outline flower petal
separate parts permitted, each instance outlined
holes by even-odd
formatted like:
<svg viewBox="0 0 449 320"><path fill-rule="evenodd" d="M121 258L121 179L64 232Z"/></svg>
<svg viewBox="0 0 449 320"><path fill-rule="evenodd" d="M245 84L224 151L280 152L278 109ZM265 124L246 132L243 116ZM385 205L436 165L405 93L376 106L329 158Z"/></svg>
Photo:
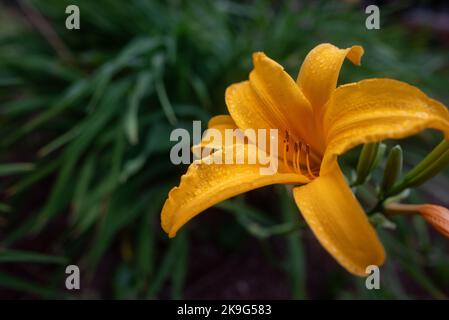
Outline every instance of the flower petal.
<svg viewBox="0 0 449 320"><path fill-rule="evenodd" d="M322 166L321 172L325 171L327 166L334 161L335 157L360 144L369 143L391 138L403 138L417 133L427 128L437 129L444 132L446 139L449 139L449 113L443 104L428 97L421 91L415 87L399 81L388 79L370 79L338 87L327 104L323 122L327 147Z"/></svg>
<svg viewBox="0 0 449 320"><path fill-rule="evenodd" d="M292 78L284 71L283 67L260 52L253 54L254 68L250 74L250 80L232 85L226 91L226 103L230 114L240 129L279 129L282 140L287 130L291 136L308 144L317 151L319 147L312 135L314 125L311 106Z"/></svg>
<svg viewBox="0 0 449 320"><path fill-rule="evenodd" d="M227 115L218 115L211 118L208 123L208 128L224 127L231 128L237 128L237 126L231 116Z"/></svg>
<svg viewBox="0 0 449 320"><path fill-rule="evenodd" d="M342 266L355 275L366 276L366 267L370 265L382 265L385 259L385 253L383 247L363 210L348 186L338 164L334 162L333 169L304 186L294 188L294 198L306 221L322 245Z"/></svg>
<svg viewBox="0 0 449 320"><path fill-rule="evenodd" d="M346 56L355 65L360 65L361 58L364 52L362 46L352 46L351 48L341 49L329 43L325 43L317 46L309 52L302 65L297 79L297 83L300 87L316 111L320 113L322 108L328 100L336 87L340 70Z"/></svg>
<svg viewBox="0 0 449 320"><path fill-rule="evenodd" d="M225 130L228 129L237 130L238 128L231 116L227 115L219 115L211 118L208 123L208 129L204 133L200 142L192 147L192 152L197 158L201 158L201 154L204 148L216 149L220 149L230 142L225 139ZM209 129L217 130L220 134L221 139L217 140L213 132ZM231 144L234 142L232 140Z"/></svg>
<svg viewBox="0 0 449 320"><path fill-rule="evenodd" d="M220 151L213 154L209 157L205 159L196 161L190 165L186 174L182 176L180 185L171 190L162 210L161 216L162 228L168 233L170 237L174 237L179 229L192 218L206 209L222 201L242 193L264 186L274 184L303 184L309 182L309 179L299 174L291 173L278 162L278 172L271 175L262 175L259 168L266 167L259 164L248 164L248 155L251 150L250 145L245 145L243 149L234 145L224 148L222 155ZM223 155L231 150L232 147L234 157L243 156L245 159L244 164L217 164L213 163L207 164L207 162L218 157L223 160ZM263 151L259 150L257 152L263 153Z"/></svg>

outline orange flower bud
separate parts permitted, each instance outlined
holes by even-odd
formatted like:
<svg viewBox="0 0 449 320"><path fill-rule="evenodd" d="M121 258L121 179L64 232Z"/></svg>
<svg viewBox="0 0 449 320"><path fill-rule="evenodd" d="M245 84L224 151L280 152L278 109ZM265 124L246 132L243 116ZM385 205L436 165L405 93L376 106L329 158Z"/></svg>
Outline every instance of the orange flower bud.
<svg viewBox="0 0 449 320"><path fill-rule="evenodd" d="M438 205L428 204L416 205L400 204L396 203L394 204L390 204L386 206L386 213L391 215L398 214L419 214L431 225L438 231L445 236L449 238L449 209Z"/></svg>
<svg viewBox="0 0 449 320"><path fill-rule="evenodd" d="M422 208L420 212L422 217L429 223L438 231L445 236L449 238L449 209L441 206L426 204L421 206Z"/></svg>

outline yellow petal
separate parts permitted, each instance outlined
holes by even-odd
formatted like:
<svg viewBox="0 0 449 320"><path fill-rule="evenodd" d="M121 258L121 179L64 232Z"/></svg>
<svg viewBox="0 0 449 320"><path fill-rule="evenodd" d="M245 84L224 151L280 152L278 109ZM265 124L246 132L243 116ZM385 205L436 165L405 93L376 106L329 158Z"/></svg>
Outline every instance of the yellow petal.
<svg viewBox="0 0 449 320"><path fill-rule="evenodd" d="M197 158L201 158L201 152L203 152L203 148L208 148L217 150L223 148L226 144L230 142L225 139L225 129L237 130L238 128L230 115L219 115L211 118L208 123L208 130L205 131L200 142L196 145L192 146L192 151ZM220 134L221 140L214 139L216 138L209 129L217 130ZM231 144L233 143L231 140Z"/></svg>
<svg viewBox="0 0 449 320"><path fill-rule="evenodd" d="M328 173L317 178L308 184L294 189L294 198L306 221L322 245L342 266L355 275L366 276L366 267L370 265L382 265L385 259L385 252L374 230L371 226L363 210L349 188L341 171L335 161L332 169Z"/></svg>
<svg viewBox="0 0 449 320"><path fill-rule="evenodd" d="M374 142L391 138L403 138L417 133L427 128L437 129L443 131L447 139L449 135L449 113L443 104L428 97L417 88L400 81L388 79L370 79L346 85L337 88L327 106L323 121L327 147L321 169L322 173L328 164L333 162L335 157L360 144Z"/></svg>
<svg viewBox="0 0 449 320"><path fill-rule="evenodd" d="M218 157L222 160L222 155L218 152L214 153L208 158L201 161L196 161L190 165L186 174L182 176L180 185L171 190L162 210L161 216L162 228L168 233L170 237L174 237L179 229L192 218L206 209L222 201L242 193L264 186L274 184L303 184L309 182L307 178L298 174L291 173L279 163L278 172L272 175L262 175L259 168L266 167L260 164L248 164L247 158L248 152L251 152L250 146L246 145L242 148L238 148L234 145L223 149L223 155L232 148L235 157L239 156L243 151L245 158L245 164L207 164L207 161ZM258 152L264 153L260 149Z"/></svg>
<svg viewBox="0 0 449 320"><path fill-rule="evenodd" d="M291 136L308 144L314 149L320 148L311 134L313 131L312 110L310 105L292 78L284 71L283 67L260 52L253 54L254 68L250 74L250 80L232 85L226 91L226 103L230 114L237 125L241 129L279 129L280 141L284 138L285 132L288 131Z"/></svg>
<svg viewBox="0 0 449 320"><path fill-rule="evenodd" d="M208 128L224 127L231 128L237 128L237 127L234 121L231 116L227 115L218 115L211 118L208 123Z"/></svg>
<svg viewBox="0 0 449 320"><path fill-rule="evenodd" d="M336 87L340 70L346 56L354 64L360 65L361 58L364 52L362 46L352 46L351 48L341 49L331 44L325 43L317 46L309 52L302 65L297 80L298 84L318 114L328 100Z"/></svg>

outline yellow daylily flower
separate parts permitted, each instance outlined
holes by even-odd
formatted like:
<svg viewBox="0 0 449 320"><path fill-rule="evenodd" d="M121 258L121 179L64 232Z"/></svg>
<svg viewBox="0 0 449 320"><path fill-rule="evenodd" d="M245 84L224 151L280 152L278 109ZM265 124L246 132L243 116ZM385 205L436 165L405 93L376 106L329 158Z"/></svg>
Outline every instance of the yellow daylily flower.
<svg viewBox="0 0 449 320"><path fill-rule="evenodd" d="M304 218L322 245L342 266L355 275L366 276L365 272L367 265L382 265L385 258L384 249L361 206L351 191L337 162L337 157L355 146L391 138L403 138L428 128L439 129L449 140L449 112L442 104L428 97L418 89L403 82L389 79L370 79L337 87L338 75L345 58L358 65L364 52L362 46L340 49L330 44L320 44L305 57L296 82L284 71L283 67L259 51L253 55L254 68L249 75L249 80L231 85L226 92L226 102L230 116L215 116L209 123L209 128L272 129L279 129L279 171L272 175L260 175L258 164L205 164L204 159L195 161L181 179L180 185L171 190L161 212L162 228L172 237L188 221L204 210L224 200L244 192L271 184L294 184L293 196ZM235 145L221 145L223 152Z"/></svg>

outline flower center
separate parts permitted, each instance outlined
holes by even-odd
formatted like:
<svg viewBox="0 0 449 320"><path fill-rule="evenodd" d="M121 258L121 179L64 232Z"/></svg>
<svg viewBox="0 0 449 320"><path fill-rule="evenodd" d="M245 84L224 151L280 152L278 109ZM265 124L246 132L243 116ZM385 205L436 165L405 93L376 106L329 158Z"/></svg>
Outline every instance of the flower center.
<svg viewBox="0 0 449 320"><path fill-rule="evenodd" d="M302 175L308 176L313 179L317 177L317 172L312 168L311 163L311 150L309 144L304 143L303 141L293 136L287 131L285 132L283 143L283 157L284 165L295 172Z"/></svg>

